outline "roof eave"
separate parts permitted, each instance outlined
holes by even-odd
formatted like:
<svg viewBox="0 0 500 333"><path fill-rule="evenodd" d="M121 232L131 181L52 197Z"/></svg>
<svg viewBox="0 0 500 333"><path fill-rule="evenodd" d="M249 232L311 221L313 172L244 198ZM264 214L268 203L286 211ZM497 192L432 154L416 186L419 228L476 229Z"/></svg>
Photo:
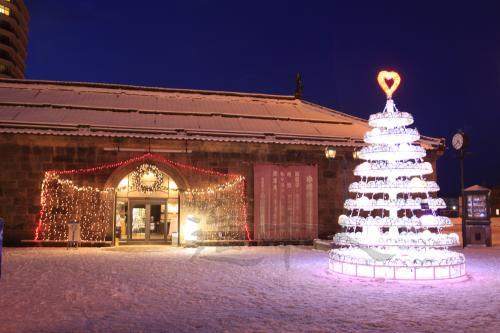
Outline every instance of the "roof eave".
<svg viewBox="0 0 500 333"><path fill-rule="evenodd" d="M173 130L162 130L144 129L132 131L126 129L108 128L100 128L91 126L79 125L73 126L69 125L53 126L36 125L26 126L0 126L0 133L13 134L73 136L127 138L138 138L160 140L184 140L213 141L255 143L278 144L290 144L324 146L330 146L359 148L365 145L361 139L357 140L352 138L340 137L302 136L295 136L279 134L269 134L253 133L235 132L230 135L226 132L182 130L177 131ZM439 149L439 145L423 145L426 150L434 150Z"/></svg>

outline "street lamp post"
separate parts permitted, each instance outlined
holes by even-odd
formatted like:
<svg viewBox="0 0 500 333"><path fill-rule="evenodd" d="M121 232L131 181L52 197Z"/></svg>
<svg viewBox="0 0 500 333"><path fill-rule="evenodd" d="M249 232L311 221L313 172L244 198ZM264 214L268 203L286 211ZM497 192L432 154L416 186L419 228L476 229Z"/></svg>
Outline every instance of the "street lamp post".
<svg viewBox="0 0 500 333"><path fill-rule="evenodd" d="M2 261L2 255L3 239L3 235L4 221L1 217L0 220L0 277L1 279Z"/></svg>

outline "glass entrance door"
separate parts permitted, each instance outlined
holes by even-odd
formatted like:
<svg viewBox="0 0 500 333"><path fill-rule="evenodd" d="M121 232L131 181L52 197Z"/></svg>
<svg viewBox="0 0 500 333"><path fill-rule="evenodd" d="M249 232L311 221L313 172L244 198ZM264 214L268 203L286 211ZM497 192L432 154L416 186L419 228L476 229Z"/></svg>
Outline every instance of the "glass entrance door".
<svg viewBox="0 0 500 333"><path fill-rule="evenodd" d="M168 227L167 220L167 202L151 202L131 200L129 205L131 218L128 227L129 228L128 239L135 240L166 240L168 232L167 227Z"/></svg>
<svg viewBox="0 0 500 333"><path fill-rule="evenodd" d="M129 226L130 234L130 238L134 240L146 240L146 236L147 214L147 205L140 203L133 203L129 206L131 206L131 220L130 218L131 225Z"/></svg>
<svg viewBox="0 0 500 333"><path fill-rule="evenodd" d="M166 203L157 203L153 204L149 204L150 208L149 231L149 239L153 240L157 240L166 239L166 218L165 220L166 214Z"/></svg>

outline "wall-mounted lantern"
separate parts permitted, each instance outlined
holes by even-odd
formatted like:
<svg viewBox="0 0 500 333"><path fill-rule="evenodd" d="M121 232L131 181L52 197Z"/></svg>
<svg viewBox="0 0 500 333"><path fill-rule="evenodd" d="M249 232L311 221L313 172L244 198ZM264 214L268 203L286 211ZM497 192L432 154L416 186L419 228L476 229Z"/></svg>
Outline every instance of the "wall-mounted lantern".
<svg viewBox="0 0 500 333"><path fill-rule="evenodd" d="M359 151L355 148L353 151L352 155L354 160L358 159L359 157Z"/></svg>
<svg viewBox="0 0 500 333"><path fill-rule="evenodd" d="M335 148L331 146L327 146L325 149L325 155L327 159L334 159L336 155L336 150Z"/></svg>

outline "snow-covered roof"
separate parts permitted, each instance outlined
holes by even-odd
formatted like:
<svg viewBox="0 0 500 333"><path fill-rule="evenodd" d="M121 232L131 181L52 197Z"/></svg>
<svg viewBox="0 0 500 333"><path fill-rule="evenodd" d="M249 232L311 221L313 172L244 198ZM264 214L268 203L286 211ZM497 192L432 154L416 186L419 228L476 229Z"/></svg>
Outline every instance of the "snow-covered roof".
<svg viewBox="0 0 500 333"><path fill-rule="evenodd" d="M290 96L176 89L90 83L20 80L0 79L0 133L12 133L145 138L158 139L205 140L268 143L348 146L359 146L363 144L363 135L369 128L366 120L343 113ZM441 139L423 137L421 143L428 149L435 149L443 143Z"/></svg>

